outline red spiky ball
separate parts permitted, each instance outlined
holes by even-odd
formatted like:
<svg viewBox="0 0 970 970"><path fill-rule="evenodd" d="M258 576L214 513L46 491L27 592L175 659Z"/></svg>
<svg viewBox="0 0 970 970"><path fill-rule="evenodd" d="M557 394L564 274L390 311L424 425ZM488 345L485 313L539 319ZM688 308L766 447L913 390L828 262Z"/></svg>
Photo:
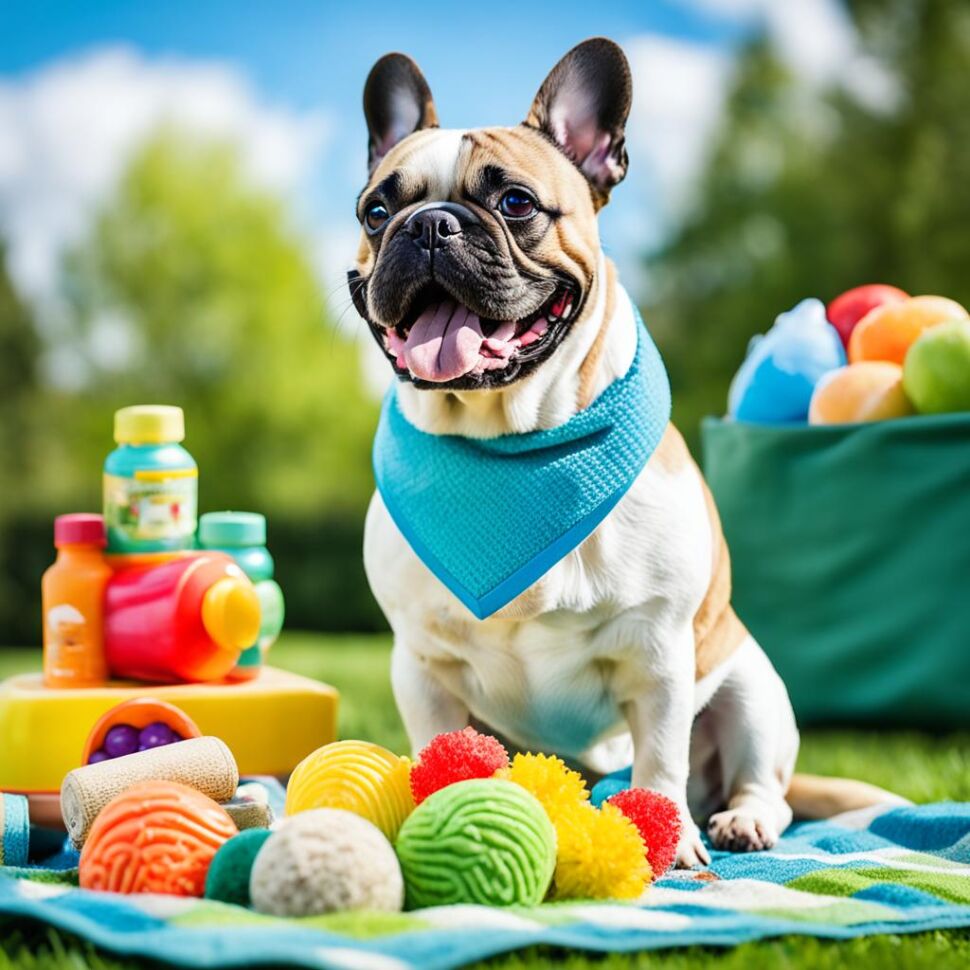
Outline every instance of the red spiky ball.
<svg viewBox="0 0 970 970"><path fill-rule="evenodd" d="M509 763L507 751L495 737L481 734L470 726L462 730L438 735L420 752L417 763L412 766L410 774L410 784L415 803L419 804L427 797L440 789L457 782L470 779L490 778L497 770L507 767Z"/></svg>
<svg viewBox="0 0 970 970"><path fill-rule="evenodd" d="M660 878L671 866L675 858L682 827L679 811L672 800L656 792L640 788L632 788L613 795L607 801L622 812L637 828L646 848L647 858L653 872L654 879Z"/></svg>

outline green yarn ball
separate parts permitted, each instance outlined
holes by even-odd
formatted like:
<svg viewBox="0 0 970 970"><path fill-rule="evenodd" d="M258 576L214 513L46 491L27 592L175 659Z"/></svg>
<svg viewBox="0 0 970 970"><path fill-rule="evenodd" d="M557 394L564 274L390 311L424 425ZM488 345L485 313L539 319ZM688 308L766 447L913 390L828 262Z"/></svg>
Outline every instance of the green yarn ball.
<svg viewBox="0 0 970 970"><path fill-rule="evenodd" d="M268 829L248 829L226 841L218 850L213 858L207 875L205 887L205 898L246 907L250 906L250 875L257 855L271 833Z"/></svg>
<svg viewBox="0 0 970 970"><path fill-rule="evenodd" d="M496 906L537 905L545 896L553 875L556 858L556 833L542 805L521 786L504 780L478 779L451 784L426 798L405 821L399 833L396 848L405 882L407 908L466 903Z"/></svg>

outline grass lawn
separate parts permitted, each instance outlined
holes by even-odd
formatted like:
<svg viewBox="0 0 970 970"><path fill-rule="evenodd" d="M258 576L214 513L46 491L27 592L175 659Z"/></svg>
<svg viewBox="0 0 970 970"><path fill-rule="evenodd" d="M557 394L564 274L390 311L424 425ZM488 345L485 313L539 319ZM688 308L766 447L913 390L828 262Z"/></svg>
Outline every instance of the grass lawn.
<svg viewBox="0 0 970 970"><path fill-rule="evenodd" d="M827 970L838 967L888 970L923 967L939 970L970 967L970 931L882 937L836 943L793 937L741 946L728 951L695 948L628 956L591 957L541 948L486 962L487 970L516 970L554 965L561 970L656 968L660 970L756 970L763 967L780 967L789 970ZM853 776L889 788L917 801L970 800L970 733L933 737L914 733L828 731L805 734L798 766L805 771ZM362 737L404 752L405 738L390 695L388 671L389 647L386 637L328 637L306 634L289 634L274 648L273 660L277 665L333 683L342 693L340 732L343 737ZM85 970L131 970L145 963L120 960L65 935L44 928L0 923L0 970ZM39 653L32 650L0 650L0 677L39 666Z"/></svg>

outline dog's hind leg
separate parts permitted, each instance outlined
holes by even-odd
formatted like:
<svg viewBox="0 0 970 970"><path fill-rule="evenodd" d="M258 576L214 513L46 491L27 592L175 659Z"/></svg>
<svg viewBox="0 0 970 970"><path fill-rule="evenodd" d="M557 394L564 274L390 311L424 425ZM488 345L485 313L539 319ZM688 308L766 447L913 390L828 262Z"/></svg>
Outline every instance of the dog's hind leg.
<svg viewBox="0 0 970 970"><path fill-rule="evenodd" d="M711 816L707 826L708 834L715 848L736 851L751 851L771 848L792 819L792 811L785 797L793 772L798 749L798 737L793 711L784 685L758 644L750 637L740 648L729 673L712 698L705 715L712 719L721 762L724 809Z"/></svg>

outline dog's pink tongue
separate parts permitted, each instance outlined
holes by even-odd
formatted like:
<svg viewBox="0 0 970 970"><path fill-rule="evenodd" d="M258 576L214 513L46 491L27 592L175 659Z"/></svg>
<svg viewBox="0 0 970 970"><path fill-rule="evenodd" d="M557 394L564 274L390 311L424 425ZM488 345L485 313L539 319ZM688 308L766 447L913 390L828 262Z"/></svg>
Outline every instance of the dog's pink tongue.
<svg viewBox="0 0 970 970"><path fill-rule="evenodd" d="M484 338L479 317L466 308L451 301L432 305L422 313L409 332L404 349L405 362L414 377L432 382L448 382L469 373L478 363Z"/></svg>

